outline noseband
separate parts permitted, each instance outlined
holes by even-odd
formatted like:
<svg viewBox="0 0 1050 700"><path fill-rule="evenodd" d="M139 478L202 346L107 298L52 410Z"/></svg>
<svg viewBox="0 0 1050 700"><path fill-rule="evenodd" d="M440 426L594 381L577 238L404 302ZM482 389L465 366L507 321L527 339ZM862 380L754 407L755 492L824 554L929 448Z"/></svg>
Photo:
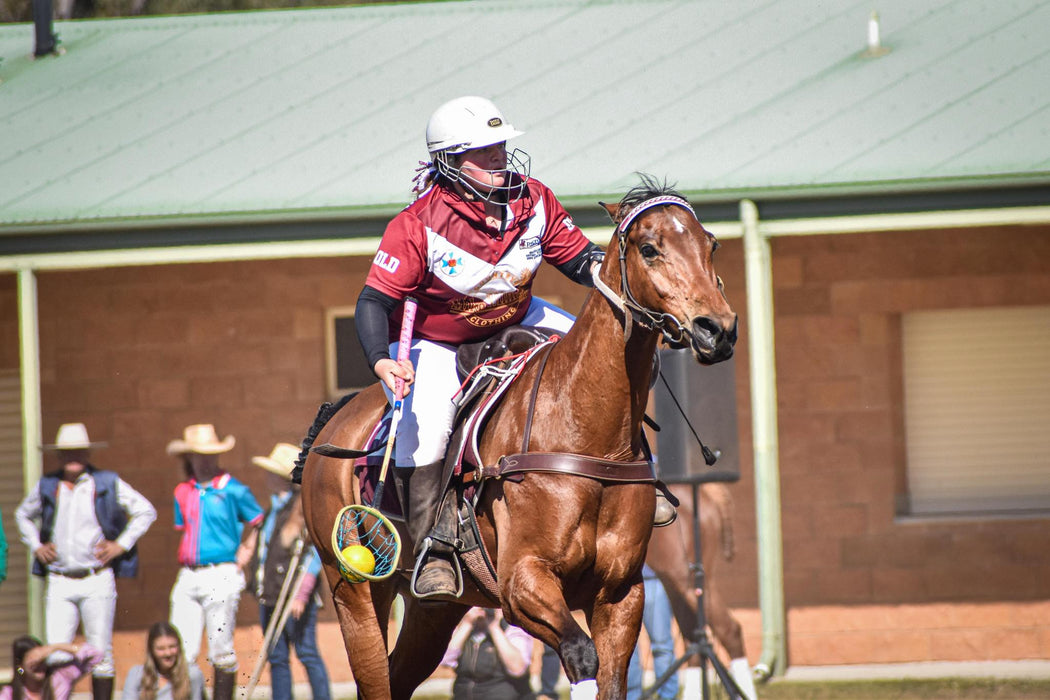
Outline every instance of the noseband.
<svg viewBox="0 0 1050 700"><path fill-rule="evenodd" d="M680 348L688 345L689 331L672 315L647 308L638 302L630 290L626 266L627 232L629 228L640 215L653 207L669 205L684 208L699 222L694 210L687 201L679 197L668 195L661 195L644 201L634 207L617 225L616 232L618 237L619 259L621 274L621 294L618 295L595 275L593 279L596 288L625 314L625 335L629 337L632 321L651 331L658 331L670 346Z"/></svg>

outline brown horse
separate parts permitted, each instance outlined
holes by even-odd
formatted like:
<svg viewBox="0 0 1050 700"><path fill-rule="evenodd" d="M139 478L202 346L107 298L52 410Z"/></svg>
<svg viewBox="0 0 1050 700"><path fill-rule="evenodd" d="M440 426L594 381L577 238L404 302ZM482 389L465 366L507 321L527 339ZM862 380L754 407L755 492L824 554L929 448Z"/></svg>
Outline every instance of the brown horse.
<svg viewBox="0 0 1050 700"><path fill-rule="evenodd" d="M711 261L717 243L680 196L643 175L643 184L631 190L618 205L604 205L618 226L599 274L599 290L591 291L571 331L552 346L544 369L531 362L489 419L479 443L485 466L521 451L529 404L533 405L530 452L570 453L625 462L643 458L642 419L649 391L653 357L659 337L690 347L697 360L711 364L731 357L738 319L726 300ZM603 479L534 470L517 479L491 479L483 483L475 509L482 538L498 575L499 604L508 620L557 650L570 682L593 696L595 682L601 699L624 697L626 669L639 632L643 598L641 570L652 526L656 497L652 481ZM351 462L310 453L302 469L302 494L308 526L322 557L359 694L370 700L407 697L437 668L454 628L470 605L494 606L493 601L469 584L460 599L422 605L407 593L408 546L404 547L398 573L380 582L349 584L341 576L329 536L340 508L361 498ZM316 441L360 449L387 406L379 385L360 392L331 418L317 436ZM386 627L391 601L398 592L406 593L404 622L388 660ZM575 622L571 610L584 611L591 637Z"/></svg>
<svg viewBox="0 0 1050 700"><path fill-rule="evenodd" d="M704 610L706 621L714 637L722 646L730 660L747 659L741 626L728 607L719 589L717 572L719 560L731 560L734 554L732 522L732 496L724 483L705 483L699 490L702 565L704 569ZM691 566L695 558L692 523L694 505L690 486L679 484L670 488L680 500L679 519L670 526L653 530L645 562L658 576L666 591L680 632L688 639L694 639L698 616L698 598L695 592L695 578ZM745 691L752 686L748 679L738 677L738 673L751 673L747 668L731 668L734 677Z"/></svg>

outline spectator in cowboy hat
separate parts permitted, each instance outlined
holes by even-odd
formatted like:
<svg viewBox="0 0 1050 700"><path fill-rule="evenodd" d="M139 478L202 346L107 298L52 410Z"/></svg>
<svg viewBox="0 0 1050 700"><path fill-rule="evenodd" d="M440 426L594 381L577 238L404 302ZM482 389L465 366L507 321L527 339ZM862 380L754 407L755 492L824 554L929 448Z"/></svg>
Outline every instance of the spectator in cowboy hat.
<svg viewBox="0 0 1050 700"><path fill-rule="evenodd" d="M48 577L45 605L45 631L48 645L71 643L80 624L88 644L102 652L102 660L92 668L92 689L95 700L108 700L112 697L114 670L112 647L112 632L117 595L114 577L134 577L138 568L136 543L157 517L153 505L114 472L96 469L89 461L90 451L107 444L91 441L84 423L70 423L59 426L55 444L43 445L42 449L56 453L60 469L46 475L30 490L16 510L15 517L22 541L33 554L33 575Z"/></svg>
<svg viewBox="0 0 1050 700"><path fill-rule="evenodd" d="M245 587L244 571L253 553L264 514L248 487L219 467L219 457L236 445L233 435L220 440L213 424L198 424L185 427L182 438L171 441L167 447L168 455L180 458L188 478L175 487L174 526L183 533L178 552L181 567L171 592L169 621L180 632L188 662L195 663L201 647L202 632L207 631L209 660L215 669L214 700L231 700L235 684L237 661L234 644L234 631L240 596Z"/></svg>
<svg viewBox="0 0 1050 700"><path fill-rule="evenodd" d="M268 456L252 457L252 463L266 470L268 487L272 490L271 503L260 532L253 590L258 600L262 630L267 631L273 626L267 656L270 666L272 700L292 700L292 679L289 662L289 647L294 645L297 657L305 669L311 686L313 700L330 700L330 690L328 674L317 646L316 632L317 612L320 602L316 586L321 567L320 559L308 536L299 490L289 479L301 448L288 443L278 443ZM287 620L282 629L276 628L288 608ZM279 600L287 580L288 586L284 600ZM301 552L297 561L293 563L296 551Z"/></svg>

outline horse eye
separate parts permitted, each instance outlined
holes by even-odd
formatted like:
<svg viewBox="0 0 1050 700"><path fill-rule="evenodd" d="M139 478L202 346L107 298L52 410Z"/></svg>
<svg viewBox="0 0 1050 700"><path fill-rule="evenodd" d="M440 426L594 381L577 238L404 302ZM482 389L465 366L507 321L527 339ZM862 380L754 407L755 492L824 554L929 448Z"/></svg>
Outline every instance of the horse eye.
<svg viewBox="0 0 1050 700"><path fill-rule="evenodd" d="M646 243L641 245L639 249L643 257L647 260L652 260L659 256L659 251L651 244Z"/></svg>
<svg viewBox="0 0 1050 700"><path fill-rule="evenodd" d="M720 249L721 245L720 241L714 240L716 241L713 241L712 249L712 253Z"/></svg>

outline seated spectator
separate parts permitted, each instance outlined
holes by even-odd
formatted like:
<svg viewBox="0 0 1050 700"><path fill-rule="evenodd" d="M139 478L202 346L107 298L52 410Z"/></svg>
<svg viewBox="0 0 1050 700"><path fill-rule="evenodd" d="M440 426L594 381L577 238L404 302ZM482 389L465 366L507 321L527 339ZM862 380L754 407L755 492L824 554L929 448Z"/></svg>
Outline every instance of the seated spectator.
<svg viewBox="0 0 1050 700"><path fill-rule="evenodd" d="M502 611L473 607L466 614L454 631L447 651L441 663L456 670L452 691L452 700L516 700L532 697L529 672L532 656L533 639L525 631L506 622L503 618Z"/></svg>
<svg viewBox="0 0 1050 700"><path fill-rule="evenodd" d="M177 630L166 621L160 621L150 627L147 637L147 652L145 662L130 669L123 685L122 700L202 700L204 681L199 667L186 661L181 638Z"/></svg>
<svg viewBox="0 0 1050 700"><path fill-rule="evenodd" d="M0 700L68 700L77 681L103 659L104 653L88 644L68 643L45 645L34 637L26 635L16 638L12 644L12 668L14 672L11 684L0 690Z"/></svg>

